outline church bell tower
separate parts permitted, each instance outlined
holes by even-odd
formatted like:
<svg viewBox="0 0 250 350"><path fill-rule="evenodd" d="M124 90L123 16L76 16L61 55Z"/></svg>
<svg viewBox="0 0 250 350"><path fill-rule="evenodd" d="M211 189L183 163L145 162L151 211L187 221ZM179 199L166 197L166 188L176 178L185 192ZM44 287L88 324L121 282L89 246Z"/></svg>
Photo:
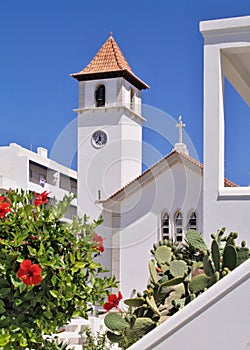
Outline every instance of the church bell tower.
<svg viewBox="0 0 250 350"><path fill-rule="evenodd" d="M146 84L135 75L113 37L111 32L111 35L88 65L78 73L71 74L79 83L79 107L75 110L78 115L78 201L79 215L87 214L93 219L97 219L101 213L101 207L97 202L110 196L132 180L141 174L142 160L142 124L145 120L141 114L141 90L149 88Z"/></svg>

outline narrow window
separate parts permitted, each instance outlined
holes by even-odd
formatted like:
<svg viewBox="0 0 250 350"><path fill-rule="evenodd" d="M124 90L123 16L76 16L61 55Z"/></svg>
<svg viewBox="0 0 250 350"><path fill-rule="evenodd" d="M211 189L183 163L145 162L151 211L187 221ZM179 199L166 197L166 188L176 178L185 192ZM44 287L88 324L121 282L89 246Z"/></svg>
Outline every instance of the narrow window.
<svg viewBox="0 0 250 350"><path fill-rule="evenodd" d="M135 93L133 89L130 89L130 109L134 110L134 103L135 97Z"/></svg>
<svg viewBox="0 0 250 350"><path fill-rule="evenodd" d="M167 212L165 212L162 214L161 221L161 233L162 239L168 239L170 238L169 225L169 216Z"/></svg>
<svg viewBox="0 0 250 350"><path fill-rule="evenodd" d="M188 225L188 229L191 229L196 230L197 228L197 219L196 214L195 212L191 212L189 216Z"/></svg>
<svg viewBox="0 0 250 350"><path fill-rule="evenodd" d="M175 215L175 238L176 242L182 242L183 238L183 218L182 213L178 211Z"/></svg>
<svg viewBox="0 0 250 350"><path fill-rule="evenodd" d="M95 92L95 96L96 106L97 107L105 106L105 86L103 85L99 85Z"/></svg>

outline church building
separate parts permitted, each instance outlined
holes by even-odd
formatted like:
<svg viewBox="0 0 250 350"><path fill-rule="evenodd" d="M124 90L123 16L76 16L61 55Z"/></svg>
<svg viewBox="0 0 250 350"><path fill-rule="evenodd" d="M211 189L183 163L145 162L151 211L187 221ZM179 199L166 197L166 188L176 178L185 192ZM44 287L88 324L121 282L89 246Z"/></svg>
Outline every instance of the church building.
<svg viewBox="0 0 250 350"><path fill-rule="evenodd" d="M179 137L171 152L151 167L142 173L142 125L147 122L141 112L142 98L142 91L150 87L135 75L111 33L111 35L88 65L78 73L71 74L79 83L79 107L75 110L78 115L78 215L88 214L93 219L103 218L103 223L96 231L105 238L105 251L101 259L120 282L120 288L125 298L145 289L149 278L148 263L151 259L150 250L155 242L165 238L171 238L177 242L184 242L186 230L196 229L204 234L205 239L209 241L210 233L208 224L204 232L204 221L208 223L203 205L208 206L208 202L204 200L204 191L203 172L205 171L208 179L209 173L200 162L189 155L189 151L182 139L182 130L185 125L180 116L176 124L176 133ZM222 187L224 191L237 190L237 186L223 177ZM218 229L220 221L214 220L212 224ZM222 224L226 227L227 223L224 217ZM211 195L207 189L206 198Z"/></svg>

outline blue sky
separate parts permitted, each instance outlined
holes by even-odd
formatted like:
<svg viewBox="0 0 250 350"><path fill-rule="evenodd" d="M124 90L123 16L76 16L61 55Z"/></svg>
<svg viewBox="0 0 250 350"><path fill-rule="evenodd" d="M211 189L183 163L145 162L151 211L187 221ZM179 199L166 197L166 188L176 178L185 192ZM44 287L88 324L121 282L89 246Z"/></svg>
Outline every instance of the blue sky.
<svg viewBox="0 0 250 350"><path fill-rule="evenodd" d="M79 71L86 66L109 36L110 30L136 74L152 88L143 93L143 101L146 106L144 116L149 120L144 130L144 163L149 165L171 150L171 145L177 137L177 130L173 129L169 137L165 113L176 120L181 114L186 125L187 138L192 145L191 153L202 162L203 76L203 39L199 31L200 20L250 15L250 0L174 0L136 1L128 0L124 2L112 1L53 0L33 1L8 0L0 2L0 29L1 37L0 74L1 97L0 102L1 128L0 145L7 145L11 142L15 142L27 148L42 146L51 150L61 132L76 116L72 110L78 106L78 83L68 74ZM69 142L75 144L76 134L73 127ZM240 180L234 173L228 172L227 176L235 181ZM250 181L250 172L248 168L243 171L247 174L243 182ZM237 156L233 155L230 163Z"/></svg>

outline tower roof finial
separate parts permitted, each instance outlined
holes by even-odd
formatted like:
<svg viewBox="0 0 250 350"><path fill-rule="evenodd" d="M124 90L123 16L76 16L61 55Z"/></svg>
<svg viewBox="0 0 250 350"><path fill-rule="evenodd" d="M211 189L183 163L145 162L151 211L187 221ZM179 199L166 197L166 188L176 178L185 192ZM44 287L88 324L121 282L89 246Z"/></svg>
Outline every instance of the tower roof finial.
<svg viewBox="0 0 250 350"><path fill-rule="evenodd" d="M110 31L110 37L114 36L113 35L112 31Z"/></svg>

